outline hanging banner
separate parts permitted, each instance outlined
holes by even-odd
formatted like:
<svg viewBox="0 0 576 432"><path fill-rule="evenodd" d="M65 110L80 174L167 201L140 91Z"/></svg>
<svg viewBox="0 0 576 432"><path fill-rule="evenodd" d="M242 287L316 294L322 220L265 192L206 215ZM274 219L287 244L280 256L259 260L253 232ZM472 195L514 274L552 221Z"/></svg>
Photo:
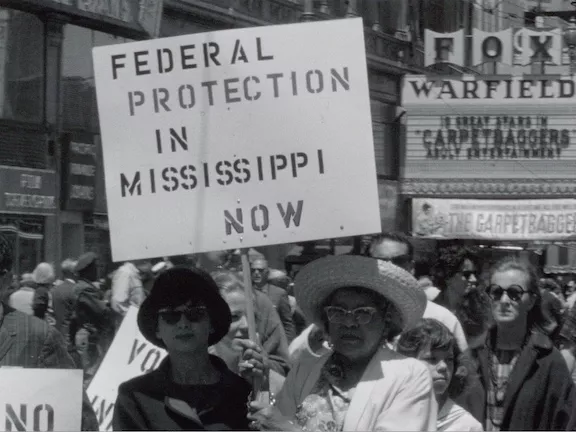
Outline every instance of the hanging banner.
<svg viewBox="0 0 576 432"><path fill-rule="evenodd" d="M118 261L299 242L380 232L380 215L362 18L219 31L95 48L93 52L113 258Z"/></svg>
<svg viewBox="0 0 576 432"><path fill-rule="evenodd" d="M62 144L62 195L63 209L72 211L93 212L96 200L96 179L98 173L96 155L96 146L90 142L84 142L74 139L73 134L68 133L63 135Z"/></svg>
<svg viewBox="0 0 576 432"><path fill-rule="evenodd" d="M7 431L81 431L83 378L83 371L72 369L33 369L6 367L0 367L0 381L4 390L0 394L0 429Z"/></svg>
<svg viewBox="0 0 576 432"><path fill-rule="evenodd" d="M421 199L412 199L412 231L414 236L441 239L480 239L503 240L562 240L576 238L576 200L487 200Z"/></svg>
<svg viewBox="0 0 576 432"><path fill-rule="evenodd" d="M57 204L55 199L56 191L56 176L54 171L35 169L20 168L5 166L0 166L0 211L4 213L34 214L43 215L51 215L55 213Z"/></svg>
<svg viewBox="0 0 576 432"><path fill-rule="evenodd" d="M141 375L155 370L166 355L165 351L148 342L139 331L137 324L138 309L132 306L128 311L119 329L96 374L87 389L87 393L97 417L101 431L112 431L112 419L119 386L124 382Z"/></svg>

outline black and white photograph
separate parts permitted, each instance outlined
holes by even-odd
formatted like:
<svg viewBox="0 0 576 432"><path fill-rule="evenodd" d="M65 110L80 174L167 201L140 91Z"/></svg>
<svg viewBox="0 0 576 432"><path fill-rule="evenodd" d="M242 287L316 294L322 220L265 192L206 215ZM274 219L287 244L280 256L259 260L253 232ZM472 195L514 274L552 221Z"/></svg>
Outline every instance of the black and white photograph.
<svg viewBox="0 0 576 432"><path fill-rule="evenodd" d="M0 430L45 432L108 431L222 431L425 432L576 431L576 0L0 0L0 383Z"/></svg>

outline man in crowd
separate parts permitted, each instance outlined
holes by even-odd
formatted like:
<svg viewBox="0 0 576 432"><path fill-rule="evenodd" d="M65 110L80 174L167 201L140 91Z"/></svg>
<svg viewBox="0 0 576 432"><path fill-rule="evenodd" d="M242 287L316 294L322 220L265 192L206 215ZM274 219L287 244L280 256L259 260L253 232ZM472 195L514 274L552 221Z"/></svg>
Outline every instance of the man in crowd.
<svg viewBox="0 0 576 432"><path fill-rule="evenodd" d="M117 313L117 327L120 325L130 306L134 306L139 307L145 298L143 283L143 278L151 272L151 263L147 260L140 260L138 261L124 263L114 274L112 282L111 307Z"/></svg>
<svg viewBox="0 0 576 432"><path fill-rule="evenodd" d="M77 367L68 353L62 335L54 328L44 321L17 311L4 303L0 303L0 367L46 368L59 369L73 369ZM0 288L2 292L9 287L12 280L12 271L13 258L12 249L5 237L0 235ZM99 429L97 418L85 393L84 392L82 410L82 430L91 431ZM26 385L33 385L33 383L22 383Z"/></svg>
<svg viewBox="0 0 576 432"><path fill-rule="evenodd" d="M91 251L80 256L75 268L78 280L74 288L75 303L73 316L70 328L70 335L82 359L82 364L86 374L86 381L89 382L113 339L114 331L113 313L104 300L104 294L94 283L98 278L97 255Z"/></svg>
<svg viewBox="0 0 576 432"><path fill-rule="evenodd" d="M56 322L56 329L62 333L67 344L70 344L70 323L73 317L76 300L74 294L74 288L76 283L74 270L78 262L70 258L62 261L61 268L63 280L53 288L53 305Z"/></svg>
<svg viewBox="0 0 576 432"><path fill-rule="evenodd" d="M295 338L295 331L292 316L292 310L286 290L269 283L269 275L270 271L268 266L268 262L263 258L256 258L251 264L251 272L253 288L267 295L275 307L281 319L288 342L289 343Z"/></svg>

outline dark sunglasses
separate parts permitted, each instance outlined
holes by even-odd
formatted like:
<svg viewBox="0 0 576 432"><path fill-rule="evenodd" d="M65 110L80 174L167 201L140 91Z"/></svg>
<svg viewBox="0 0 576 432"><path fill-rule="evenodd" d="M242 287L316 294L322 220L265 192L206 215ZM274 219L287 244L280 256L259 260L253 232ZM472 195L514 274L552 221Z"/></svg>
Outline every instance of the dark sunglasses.
<svg viewBox="0 0 576 432"><path fill-rule="evenodd" d="M491 299L495 301L500 301L504 294L505 293L511 301L515 302L519 302L524 294L530 292L518 285L512 285L507 288L502 288L500 285L493 284L488 287L487 292Z"/></svg>
<svg viewBox="0 0 576 432"><path fill-rule="evenodd" d="M208 312L206 306L198 306L196 307L190 307L186 309L182 310L167 310L159 312L159 317L166 323L170 325L174 325L178 323L184 315L187 320L191 322L199 322L203 320L208 316Z"/></svg>
<svg viewBox="0 0 576 432"><path fill-rule="evenodd" d="M476 272L475 271L471 271L467 270L466 271L462 271L460 272L462 276L466 279L471 279L469 278L473 275L476 276Z"/></svg>

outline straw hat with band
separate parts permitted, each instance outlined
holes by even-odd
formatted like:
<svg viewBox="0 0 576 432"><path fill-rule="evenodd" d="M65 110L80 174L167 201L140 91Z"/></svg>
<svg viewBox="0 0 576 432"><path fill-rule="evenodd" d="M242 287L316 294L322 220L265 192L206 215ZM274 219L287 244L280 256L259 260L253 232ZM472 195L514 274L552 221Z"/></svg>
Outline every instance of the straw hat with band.
<svg viewBox="0 0 576 432"><path fill-rule="evenodd" d="M342 255L320 258L305 266L297 275L294 284L296 301L301 308L307 319L323 327L322 316L322 309L330 296L338 289L355 287L368 289L380 295L395 306L399 314L400 325L403 331L421 319L426 307L426 298L419 288L416 280L410 273L391 263L372 258L359 256Z"/></svg>
<svg viewBox="0 0 576 432"><path fill-rule="evenodd" d="M140 331L147 340L158 347L165 348L163 341L156 336L159 310L168 307L177 307L191 300L202 302L207 308L213 330L209 338L209 346L217 343L228 333L231 322L231 314L228 304L221 296L218 287L210 275L201 269L194 268L174 267L160 274L155 281L150 294L142 304L139 310L137 320ZM179 304L175 304L174 298Z"/></svg>

